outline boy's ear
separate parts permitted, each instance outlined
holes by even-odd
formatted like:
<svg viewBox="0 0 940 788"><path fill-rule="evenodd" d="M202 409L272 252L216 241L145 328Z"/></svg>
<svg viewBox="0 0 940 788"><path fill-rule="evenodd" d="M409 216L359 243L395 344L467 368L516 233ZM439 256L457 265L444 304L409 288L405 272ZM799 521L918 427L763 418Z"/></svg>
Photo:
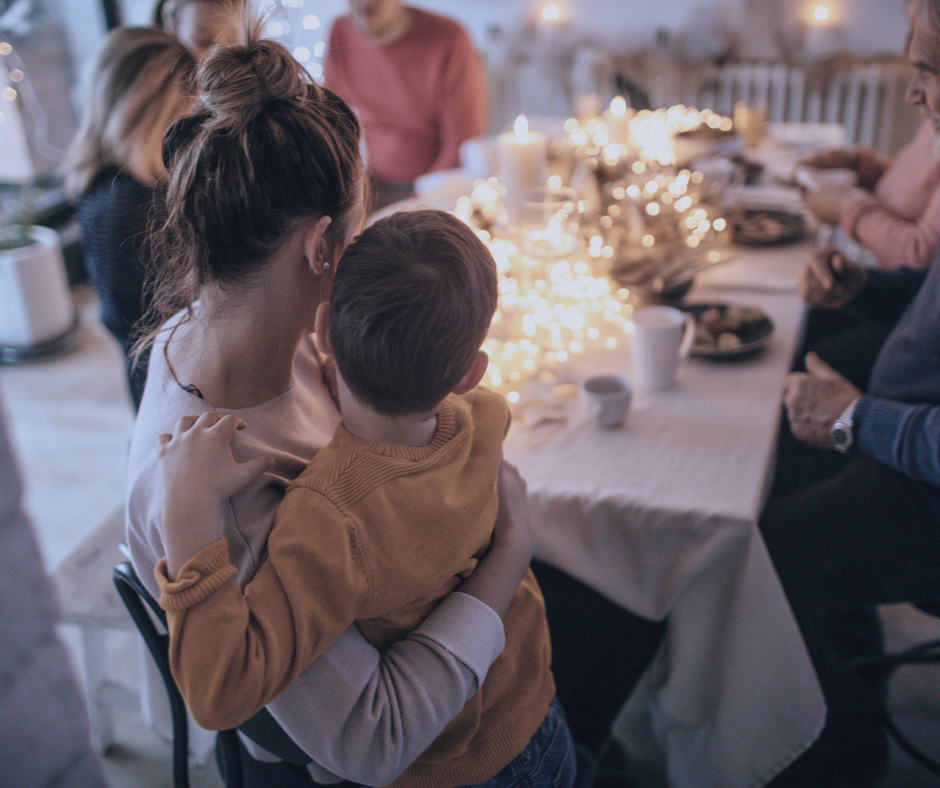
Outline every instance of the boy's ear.
<svg viewBox="0 0 940 788"><path fill-rule="evenodd" d="M478 385L481 381L487 369L489 362L489 358L487 352L481 349L478 353L470 369L463 378L453 390L453 393L460 395L468 392Z"/></svg>
<svg viewBox="0 0 940 788"><path fill-rule="evenodd" d="M315 317L315 332L319 349L324 353L331 356L334 355L332 347L329 338L329 322L330 306L329 302L322 302L318 305Z"/></svg>
<svg viewBox="0 0 940 788"><path fill-rule="evenodd" d="M321 216L311 225L304 241L304 255L312 271L316 274L326 273L327 268L323 263L329 264L332 255L326 235L327 229L332 222L332 218L328 216Z"/></svg>

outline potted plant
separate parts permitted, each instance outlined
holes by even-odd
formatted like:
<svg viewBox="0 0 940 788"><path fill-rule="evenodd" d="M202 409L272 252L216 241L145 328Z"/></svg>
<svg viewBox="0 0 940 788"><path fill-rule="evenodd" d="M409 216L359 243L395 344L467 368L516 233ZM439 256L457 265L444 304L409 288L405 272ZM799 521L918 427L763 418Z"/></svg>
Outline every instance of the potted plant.
<svg viewBox="0 0 940 788"><path fill-rule="evenodd" d="M31 220L34 210L35 192L31 189L25 188L17 194L6 194L0 197L0 251L7 251L31 245L34 241L30 233Z"/></svg>
<svg viewBox="0 0 940 788"><path fill-rule="evenodd" d="M21 188L0 192L0 361L28 360L59 352L70 346L76 333L77 319L68 284L58 234L52 229L32 224L36 189Z"/></svg>

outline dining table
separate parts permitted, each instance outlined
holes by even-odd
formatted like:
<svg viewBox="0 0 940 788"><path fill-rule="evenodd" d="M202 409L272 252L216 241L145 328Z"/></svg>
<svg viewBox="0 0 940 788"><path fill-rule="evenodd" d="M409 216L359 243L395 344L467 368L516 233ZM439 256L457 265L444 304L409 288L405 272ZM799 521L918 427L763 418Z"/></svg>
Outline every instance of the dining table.
<svg viewBox="0 0 940 788"><path fill-rule="evenodd" d="M636 615L666 623L661 645L614 724L614 734L625 747L638 784L676 788L760 788L781 772L813 743L825 725L826 705L801 635L758 528L758 519L772 483L784 381L800 344L806 309L797 292L797 278L817 236L811 217L804 239L782 244L731 245L723 250L721 262L698 274L684 302L759 307L773 323L770 338L751 352L718 356L691 355L681 361L674 387L651 393L636 387L625 423L616 428L601 427L579 406L578 388L587 377L612 374L634 377L630 340L611 348L595 346L514 387L513 421L504 444L504 456L518 467L527 484L537 558L561 569ZM765 202L800 213L800 195L784 188L745 189L755 207ZM462 186L457 181L383 212L422 205L445 208ZM766 164L802 154L791 146L764 146Z"/></svg>
<svg viewBox="0 0 940 788"><path fill-rule="evenodd" d="M806 242L783 246L734 248L732 260L699 276L687 301L758 306L774 323L771 338L762 349L736 357L686 357L670 390L653 393L636 390L626 422L616 430L599 427L581 410L573 386L588 376L611 373L633 375L630 343L586 353L565 363L568 396L535 380L525 389L504 445L505 458L516 464L527 481L537 557L562 569L633 613L666 623L662 645L614 726L642 783L694 788L758 788L780 772L816 739L825 721L825 704L802 638L756 524L773 474L783 383L800 338L805 309L796 292L796 277L812 246ZM542 408L547 398L552 406L547 418L527 418L528 402Z"/></svg>

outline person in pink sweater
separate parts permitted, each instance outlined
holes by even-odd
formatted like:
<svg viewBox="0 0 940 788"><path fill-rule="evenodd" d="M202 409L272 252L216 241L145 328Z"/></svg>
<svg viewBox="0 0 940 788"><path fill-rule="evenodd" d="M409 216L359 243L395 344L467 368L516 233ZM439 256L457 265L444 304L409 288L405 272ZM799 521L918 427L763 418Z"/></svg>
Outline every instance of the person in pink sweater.
<svg viewBox="0 0 940 788"><path fill-rule="evenodd" d="M324 67L324 85L342 96L356 111L364 131L376 208L410 196L415 178L425 173L459 165L459 148L462 142L485 133L485 97L481 63L467 32L455 21L404 5L400 0L350 0L350 14L336 19L331 30Z"/></svg>
<svg viewBox="0 0 940 788"><path fill-rule="evenodd" d="M217 729L242 723L275 697L346 628L354 623L373 646L383 651L410 632L468 575L501 535L494 529L498 507L497 482L510 411L503 397L478 385L489 363L482 346L497 304L496 264L470 227L448 213L430 210L398 213L367 228L345 252L338 265L330 302L317 307L317 341L335 355L337 388L343 420L331 441L288 488L267 541L267 557L243 589L237 584L226 539L219 539L214 521L200 515L206 498L215 510L233 487L268 468L255 458L242 466L235 462L229 444L239 420L217 412L181 419L172 435L161 435L161 484L167 557L156 570L170 633L170 661L177 684L198 722ZM505 614L506 643L479 690L443 732L393 784L398 788L452 788L478 784L487 788L571 786L575 776L573 739L554 696L550 642L543 597L526 563L511 568L520 583Z"/></svg>
<svg viewBox="0 0 940 788"><path fill-rule="evenodd" d="M868 191L868 195L850 198L840 206L838 221L846 235L869 249L875 256L880 267L888 269L902 267L925 268L931 263L940 238L940 77L934 64L940 51L940 41L929 30L929 26L918 22L913 15L923 12L924 2L909 5L911 31L906 54L916 69L904 97L907 101L923 110L926 120L914 139L891 160L864 146L825 152L802 162L809 166L824 169L850 169L856 173L858 186Z"/></svg>

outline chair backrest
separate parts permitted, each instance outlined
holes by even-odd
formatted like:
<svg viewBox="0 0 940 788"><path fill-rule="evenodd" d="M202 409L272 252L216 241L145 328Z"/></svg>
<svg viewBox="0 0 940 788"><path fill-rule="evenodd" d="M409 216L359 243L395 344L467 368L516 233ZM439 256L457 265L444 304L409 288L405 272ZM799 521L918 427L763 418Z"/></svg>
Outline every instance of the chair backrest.
<svg viewBox="0 0 940 788"><path fill-rule="evenodd" d="M130 563L122 562L113 568L113 579L118 592L157 666L167 691L171 709L173 733L173 771L175 788L189 788L188 771L188 718L185 703L173 679L169 662L169 637L167 633L165 613L140 580ZM290 764L304 766L312 760L283 730L267 710L263 710L235 729L219 732L219 745L226 788L241 788L243 784L241 750L236 730L241 732L269 752Z"/></svg>
<svg viewBox="0 0 940 788"><path fill-rule="evenodd" d="M157 666L166 689L171 709L173 737L173 779L175 788L189 788L188 758L189 752L188 721L186 706L172 676L169 661L169 638L166 627L166 615L153 597L140 581L130 563L122 562L113 568L113 579L118 592ZM234 730L219 733L225 776L226 788L242 788L242 779L240 753ZM158 621L162 627L162 632L157 625Z"/></svg>
<svg viewBox="0 0 940 788"><path fill-rule="evenodd" d="M768 62L744 62L699 69L686 80L683 97L686 104L730 115L737 101L766 107L768 121L777 122L841 123L845 126L847 142L869 145L886 154L892 154L914 136L921 120L920 115L904 104L905 87L910 75L910 67L904 60L884 57L874 61L834 61L815 67Z"/></svg>

